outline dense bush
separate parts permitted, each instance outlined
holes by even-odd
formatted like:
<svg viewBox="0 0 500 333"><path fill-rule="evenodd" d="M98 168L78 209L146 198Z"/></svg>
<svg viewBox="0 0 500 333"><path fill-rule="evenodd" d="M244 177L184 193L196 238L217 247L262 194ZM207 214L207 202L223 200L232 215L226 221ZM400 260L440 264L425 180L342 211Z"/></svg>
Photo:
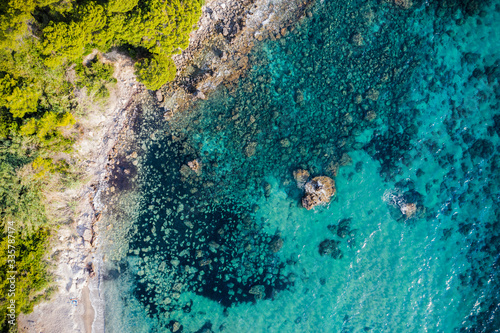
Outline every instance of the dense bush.
<svg viewBox="0 0 500 333"><path fill-rule="evenodd" d="M16 332L15 328L7 322L7 302L14 298L16 306L15 310L16 316L21 312L28 313L32 311L34 306L38 301L48 298L55 288L50 286L50 277L47 269L48 265L45 259L49 236L49 231L45 228L38 229L29 236L16 236L15 291L14 297L9 297L10 287L10 282L7 278L12 276L10 264L8 255L9 251L9 239L6 233L0 234L0 313L2 320L0 323L0 330L3 332ZM44 289L43 293L39 292Z"/></svg>
<svg viewBox="0 0 500 333"><path fill-rule="evenodd" d="M155 55L151 58L146 58L139 61L135 65L137 77L148 89L155 90L159 89L165 82L170 81L175 77L176 73L176 69L175 65L173 61L169 56L161 55Z"/></svg>
<svg viewBox="0 0 500 333"><path fill-rule="evenodd" d="M113 77L113 65L104 63L96 58L85 66L80 62L76 64L75 68L78 78L76 83L79 88L86 87L89 94L94 95L98 98L105 98L109 96L109 93L106 85L112 82L117 82Z"/></svg>

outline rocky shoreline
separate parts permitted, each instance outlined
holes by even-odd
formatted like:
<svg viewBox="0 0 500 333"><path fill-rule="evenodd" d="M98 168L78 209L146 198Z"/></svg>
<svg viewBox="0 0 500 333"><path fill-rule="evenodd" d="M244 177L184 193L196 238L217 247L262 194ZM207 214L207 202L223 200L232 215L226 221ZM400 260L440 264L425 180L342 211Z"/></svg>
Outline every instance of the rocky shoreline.
<svg viewBox="0 0 500 333"><path fill-rule="evenodd" d="M165 111L165 117L168 121L176 113L184 111L193 105L198 99L204 99L221 84L235 88L235 84L251 65L248 55L257 42L265 39L274 40L282 38L295 29L295 25L298 21L307 16L311 17L313 12L307 11L315 1L311 0L298 1L268 0L244 0L240 1L222 0L207 1L203 8L203 12L198 24L199 28L191 34L189 47L182 53L173 57L178 69L178 74L175 80L161 88L158 92L158 99Z"/></svg>
<svg viewBox="0 0 500 333"><path fill-rule="evenodd" d="M19 316L19 331L26 332L104 332L104 300L99 289L102 278L102 258L99 252L100 236L98 228L105 206L101 197L118 196L112 183L131 177L129 169L123 167L115 168L115 163L123 160L124 152L130 150L130 133L133 129L142 103L145 99L151 100L151 93L135 80L132 60L113 51L103 56L106 60L114 63L117 86L112 93L109 104L104 114L91 110L91 115L80 124L85 133L77 143L76 149L82 158L81 167L90 180L84 185L79 194L78 217L74 224L61 227L57 232L58 244L51 250L58 255L55 273L59 290L50 302L37 305L32 314ZM250 66L248 56L256 41L281 39L294 29L294 24L305 16L313 16L307 10L314 1L230 0L207 0L196 31L191 32L189 48L173 58L179 70L176 80L166 85L156 92L157 103L165 110L164 119L168 120L176 113L184 111L200 99L204 99L221 84L228 86L234 85ZM137 155L129 154L126 159L133 165L138 165L133 161Z"/></svg>

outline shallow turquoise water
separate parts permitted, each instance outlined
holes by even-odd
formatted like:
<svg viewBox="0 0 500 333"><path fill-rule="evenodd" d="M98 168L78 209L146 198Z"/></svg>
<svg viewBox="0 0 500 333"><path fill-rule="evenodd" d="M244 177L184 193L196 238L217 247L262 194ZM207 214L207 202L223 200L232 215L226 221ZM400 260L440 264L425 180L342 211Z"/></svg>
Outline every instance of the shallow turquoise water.
<svg viewBox="0 0 500 333"><path fill-rule="evenodd" d="M138 174L139 197L137 213L121 224L130 224L129 243L120 245L128 254L109 263L104 286L107 300L106 329L111 332L163 332L172 330L175 321L183 332L495 332L500 331L499 300L500 224L498 177L500 121L499 108L500 86L500 2L415 2L409 10L391 4L366 1L338 2L318 1L311 16L285 38L258 44L251 57L253 67L234 89L221 88L206 101L169 123L161 123L158 109L144 110L144 152ZM325 175L336 179L337 194L331 204L308 211L300 206L301 191L296 187L292 171L306 168L312 176ZM328 238L337 242L343 257L337 259L319 254L319 244ZM400 210L401 201L417 203L417 216L408 219ZM185 166L196 158L202 163L200 176ZM284 243L276 252L277 239Z"/></svg>

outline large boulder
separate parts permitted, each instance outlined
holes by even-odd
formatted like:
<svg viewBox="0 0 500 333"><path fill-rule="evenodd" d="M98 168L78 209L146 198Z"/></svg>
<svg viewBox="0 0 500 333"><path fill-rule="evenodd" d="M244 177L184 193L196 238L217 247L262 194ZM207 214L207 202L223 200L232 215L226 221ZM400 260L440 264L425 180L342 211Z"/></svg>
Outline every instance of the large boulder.
<svg viewBox="0 0 500 333"><path fill-rule="evenodd" d="M310 181L305 184L305 194L302 199L302 203L303 207L309 210L313 208L318 205L323 204L330 202L331 197L335 195L336 191L335 184L334 180L328 177L324 176L320 176L314 178Z"/></svg>

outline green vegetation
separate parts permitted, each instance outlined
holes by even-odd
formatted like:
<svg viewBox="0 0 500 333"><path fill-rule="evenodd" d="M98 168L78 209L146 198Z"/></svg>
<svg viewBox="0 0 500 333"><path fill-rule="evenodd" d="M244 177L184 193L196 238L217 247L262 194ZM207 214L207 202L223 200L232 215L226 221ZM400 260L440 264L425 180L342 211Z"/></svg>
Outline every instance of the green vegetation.
<svg viewBox="0 0 500 333"><path fill-rule="evenodd" d="M35 303L51 290L47 258L48 241L58 222L46 204L47 188L62 188L75 180L71 156L73 144L78 137L78 132L70 129L75 122L74 116L79 108L74 92L85 88L90 97L102 100L108 96L108 88L113 82L113 66L104 62L98 57L83 64L83 57L95 50L106 52L115 47L128 52L136 62L136 76L150 89L156 90L175 77L176 69L171 56L188 46L189 35L201 13L202 0L6 0L0 3L0 237L0 330L4 332L10 329L5 316L9 300L6 274L10 270L6 259L9 248L9 223L14 225L16 244L16 268L17 274L16 311L30 312Z"/></svg>
<svg viewBox="0 0 500 333"><path fill-rule="evenodd" d="M173 61L170 57L163 55L154 55L153 58L147 58L139 60L135 65L137 77L148 89L155 90L159 89L165 82L170 81L175 77L176 73L176 69L175 65Z"/></svg>
<svg viewBox="0 0 500 333"><path fill-rule="evenodd" d="M79 62L75 65L75 70L78 76L76 84L78 88L86 87L89 94L95 96L100 100L109 96L109 92L106 86L111 83L115 83L117 81L113 77L113 65L104 63L96 58L86 66Z"/></svg>

